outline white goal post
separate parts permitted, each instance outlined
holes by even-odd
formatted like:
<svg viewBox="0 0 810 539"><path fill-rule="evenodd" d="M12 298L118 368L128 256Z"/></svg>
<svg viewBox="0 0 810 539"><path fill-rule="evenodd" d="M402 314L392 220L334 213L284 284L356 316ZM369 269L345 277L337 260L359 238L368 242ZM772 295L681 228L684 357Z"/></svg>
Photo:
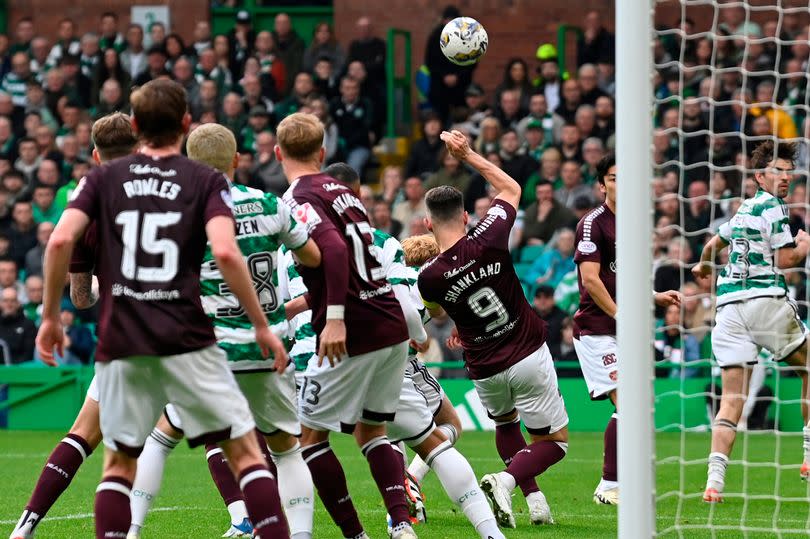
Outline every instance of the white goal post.
<svg viewBox="0 0 810 539"><path fill-rule="evenodd" d="M617 303L619 307L617 321L618 354L620 358L617 407L619 416L617 441L620 494L618 536L622 539L639 539L655 535L654 412L652 347L650 338L653 330L652 301L652 258L650 246L652 238L651 148L652 132L652 27L653 3L649 0L616 0L616 119L617 199Z"/></svg>

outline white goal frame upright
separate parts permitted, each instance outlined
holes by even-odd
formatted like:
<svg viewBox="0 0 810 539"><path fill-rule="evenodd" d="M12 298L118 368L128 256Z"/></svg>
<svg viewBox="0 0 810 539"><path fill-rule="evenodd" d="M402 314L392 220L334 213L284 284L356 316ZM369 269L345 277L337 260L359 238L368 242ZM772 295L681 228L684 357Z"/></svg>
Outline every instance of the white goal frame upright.
<svg viewBox="0 0 810 539"><path fill-rule="evenodd" d="M651 337L653 329L652 302L652 255L650 245L652 240L651 155L652 127L652 22L654 6L652 0L616 0L616 119L617 199L617 323L618 355L620 359L618 386L618 471L620 483L620 503L618 509L618 535L620 539L641 539L655 536L656 531L655 502L655 474L653 364Z"/></svg>

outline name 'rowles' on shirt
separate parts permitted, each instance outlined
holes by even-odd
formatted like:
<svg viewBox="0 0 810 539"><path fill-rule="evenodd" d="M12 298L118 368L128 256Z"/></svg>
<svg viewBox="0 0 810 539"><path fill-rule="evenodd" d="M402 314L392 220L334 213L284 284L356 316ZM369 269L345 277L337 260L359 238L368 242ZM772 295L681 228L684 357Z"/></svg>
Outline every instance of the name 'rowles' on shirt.
<svg viewBox="0 0 810 539"><path fill-rule="evenodd" d="M328 260L335 242L342 242L348 255L348 290L332 304L344 306L348 353L352 357L398 344L408 339L407 329L402 312L380 265L370 250L373 244L372 230L362 203L348 187L325 174L304 175L294 181L284 196L284 200L290 204L297 219L308 227L311 236L322 250L323 262L319 268L300 268L300 272L310 292L313 327L319 336L325 325L328 299L337 292L328 288L346 268L337 267Z"/></svg>
<svg viewBox="0 0 810 539"><path fill-rule="evenodd" d="M529 306L513 267L508 247L508 238L516 216L515 208L499 199L495 198L486 215L476 227L447 250L425 264L419 273L418 288L427 306L433 304L441 306L455 322L465 353L465 363L471 379L487 378L501 372L533 353L545 343L546 325Z"/></svg>
<svg viewBox="0 0 810 539"><path fill-rule="evenodd" d="M244 257L254 286L271 330L282 339L287 334L287 324L284 302L280 299L278 289L278 249L282 244L294 250L303 246L308 240L307 229L293 218L291 209L280 199L274 195L240 185L232 185L230 190L233 201L237 232L237 242ZM232 371L252 371L273 369L273 354L266 359L262 358L261 351L255 341L255 331L246 313L225 282L213 256L208 244L201 269L202 306L213 324L218 345L226 352Z"/></svg>
<svg viewBox="0 0 810 539"><path fill-rule="evenodd" d="M200 269L207 242L205 224L214 217L223 216L233 219L231 198L227 181L221 173L180 155L155 158L141 153L113 161L91 171L76 188L68 207L80 210L96 223L96 255L85 257L94 262L100 288L97 362L136 356L167 356L190 352L215 344L214 330L200 304Z"/></svg>
<svg viewBox="0 0 810 539"><path fill-rule="evenodd" d="M760 188L755 196L744 201L734 216L719 228L718 234L729 246L729 255L728 262L718 277L717 286L717 306L729 303L762 296L784 296L788 293L785 278L781 270L775 266L774 254L777 249L796 246L790 230L788 215L784 201Z"/></svg>
<svg viewBox="0 0 810 539"><path fill-rule="evenodd" d="M579 265L584 261L600 263L599 278L615 303L616 300L616 253L615 214L603 203L584 217L578 224L576 234L576 248L574 259L578 267L577 276L580 295L580 305L574 317L574 337L578 338L582 335L616 335L616 322L597 305L584 285Z"/></svg>

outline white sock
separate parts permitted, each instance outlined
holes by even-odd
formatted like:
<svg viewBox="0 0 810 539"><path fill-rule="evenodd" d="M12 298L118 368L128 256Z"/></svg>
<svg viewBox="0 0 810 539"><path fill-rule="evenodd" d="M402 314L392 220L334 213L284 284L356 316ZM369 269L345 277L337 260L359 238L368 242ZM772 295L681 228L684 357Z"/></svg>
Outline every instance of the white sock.
<svg viewBox="0 0 810 539"><path fill-rule="evenodd" d="M402 456L404 466L407 470L408 465L407 458L406 446L404 442L400 441L395 444L392 444L392 447Z"/></svg>
<svg viewBox="0 0 810 539"><path fill-rule="evenodd" d="M312 536L313 525L314 503L314 487L310 471L302 456L300 445L296 442L295 446L289 450L281 453L271 453L278 472L278 485L281 501L289 524L291 535L296 539L306 539Z"/></svg>
<svg viewBox="0 0 810 539"><path fill-rule="evenodd" d="M146 516L161 487L166 459L180 440L172 438L155 428L145 442L144 448L138 460L136 477L131 492L131 532L136 533L143 527Z"/></svg>
<svg viewBox="0 0 810 539"><path fill-rule="evenodd" d="M249 518L244 500L238 500L227 505L227 509L231 518L232 525L238 525L242 523L245 519L249 519Z"/></svg>
<svg viewBox="0 0 810 539"><path fill-rule="evenodd" d="M426 459L437 476L447 494L454 503L459 506L472 525L483 539L491 538L499 539L504 537L498 530L494 515L484 494L480 489L474 472L467 460L456 450L449 443L445 442L432 451Z"/></svg>
<svg viewBox="0 0 810 539"><path fill-rule="evenodd" d="M726 469L728 465L728 456L725 455L719 452L711 452L708 461L708 475L707 488L714 488L719 492L723 492Z"/></svg>
<svg viewBox="0 0 810 539"><path fill-rule="evenodd" d="M411 474L420 484L424 478L429 472L431 468L427 465L421 457L417 453L414 457L410 464L406 467L409 474Z"/></svg>
<svg viewBox="0 0 810 539"><path fill-rule="evenodd" d="M447 423L436 426L447 438L451 445L455 445L458 438L458 433L456 429L452 424Z"/></svg>
<svg viewBox="0 0 810 539"><path fill-rule="evenodd" d="M417 453L409 465L406 464L407 471L420 483L422 482L425 476L429 473L431 469ZM455 427L450 424L443 424L436 426L447 438L451 445L455 445L455 443L458 438L458 433Z"/></svg>
<svg viewBox="0 0 810 539"><path fill-rule="evenodd" d="M803 428L803 444L804 462L810 463L810 422Z"/></svg>

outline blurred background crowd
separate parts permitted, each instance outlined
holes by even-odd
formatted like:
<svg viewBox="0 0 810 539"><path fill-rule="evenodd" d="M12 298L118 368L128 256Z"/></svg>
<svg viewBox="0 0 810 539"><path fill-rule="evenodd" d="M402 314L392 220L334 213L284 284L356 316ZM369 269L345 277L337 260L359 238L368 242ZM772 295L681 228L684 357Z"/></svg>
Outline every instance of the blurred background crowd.
<svg viewBox="0 0 810 539"><path fill-rule="evenodd" d="M168 34L162 24L122 26L114 12L99 15L97 31L78 35L72 20L64 18L55 29L40 27L30 18L20 19L8 36L0 35L0 347L7 365L35 360L33 342L42 302L42 256L50 234L79 179L92 167L92 120L116 110L127 112L131 88L157 78L173 78L187 89L194 126L215 121L230 128L238 140L240 157L234 181L281 195L288 184L273 154L275 125L297 110L315 113L326 126L326 162L347 161L363 178L361 197L373 226L399 238L426 233L424 193L435 185L452 185L464 192L472 226L484 215L492 197L483 178L448 154L438 137L443 129L454 128L467 134L474 149L509 173L523 186L523 201L511 241L516 268L529 301L549 325L549 344L555 360L574 360L571 318L580 301L573 258L576 222L602 202L594 165L615 145L614 37L597 11L583 13L573 68L562 70L555 44L540 43L533 58L510 58L494 91L485 93L473 67L459 67L444 59L437 39L444 24L462 13L453 6L446 7L428 40L424 60L429 79L420 81L422 98L406 158L401 165L384 164L377 151L386 131L386 44L368 16L355 20L354 39L339 43L329 23L317 24L312 35L300 36L290 15L277 14L272 31L256 31L248 11L237 11L232 31L213 36L209 22L198 21L192 35ZM808 93L808 13L786 12L782 18L758 25L732 4L709 29L684 18L658 28L655 49L654 169L651 174L655 199L654 278L656 290L678 289L686 296L683 306L657 312L656 359L680 363L712 357L708 335L713 314L712 280L694 281L690 271L706 239L756 188L746 161L756 143L770 137L799 140L801 148L789 203L793 230L807 229ZM64 306L66 365L92 362L96 312L75 310L66 298ZM462 359L443 345L452 324L437 319L428 328L435 342L424 359L438 362ZM806 270L789 273L791 292L807 318ZM701 374L701 369L660 369L659 376ZM462 369L444 369L443 377L464 376ZM577 368L565 368L560 375L578 375Z"/></svg>

